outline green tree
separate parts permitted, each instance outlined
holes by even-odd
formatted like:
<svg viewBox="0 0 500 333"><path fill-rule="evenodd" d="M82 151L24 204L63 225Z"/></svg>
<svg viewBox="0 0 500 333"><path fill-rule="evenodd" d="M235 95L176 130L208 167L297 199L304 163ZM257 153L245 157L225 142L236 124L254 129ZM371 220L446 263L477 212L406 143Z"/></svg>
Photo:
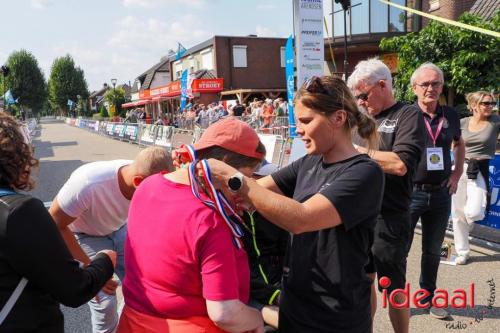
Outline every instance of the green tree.
<svg viewBox="0 0 500 333"><path fill-rule="evenodd" d="M59 114L67 113L68 109L67 103L68 99L72 100L74 102L78 102L78 94L80 98L85 100L88 98L89 94L83 70L75 65L73 58L69 54L63 57L56 58L53 63L48 84L49 100L53 109L58 110Z"/></svg>
<svg viewBox="0 0 500 333"><path fill-rule="evenodd" d="M37 59L29 52L23 49L10 54L6 63L10 70L10 72L5 81L5 91L10 89L15 99L19 98L19 105L25 108L30 108L34 113L38 113L42 108L47 98L47 87L44 75L40 67L39 67Z"/></svg>
<svg viewBox="0 0 500 333"><path fill-rule="evenodd" d="M126 102L125 95L125 91L123 87L119 87L115 89L108 89L104 96L105 101L110 105L114 105L116 106L115 110L116 114L123 117L124 110L122 110L121 105L122 104Z"/></svg>
<svg viewBox="0 0 500 333"><path fill-rule="evenodd" d="M109 117L106 107L103 105L101 105L99 109L99 111L101 118L105 119Z"/></svg>
<svg viewBox="0 0 500 333"><path fill-rule="evenodd" d="M391 38L382 40L380 46L383 51L398 52L398 72L395 77L394 83L396 96L399 100L411 101L415 99L410 83L410 78L415 69L424 62L433 62L443 70L445 81L445 94L449 105L456 105L457 99L462 102L464 94L472 91L498 89L498 78L500 71L500 39L491 36L433 21L418 33L410 33L404 36ZM500 11L491 20L487 21L477 16L465 12L458 21L471 25L495 31L500 31Z"/></svg>

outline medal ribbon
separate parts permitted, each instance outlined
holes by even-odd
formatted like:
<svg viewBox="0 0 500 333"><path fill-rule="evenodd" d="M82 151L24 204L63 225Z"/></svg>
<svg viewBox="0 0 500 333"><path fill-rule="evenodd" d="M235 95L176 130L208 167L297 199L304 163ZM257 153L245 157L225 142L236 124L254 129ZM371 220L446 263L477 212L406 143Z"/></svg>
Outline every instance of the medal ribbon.
<svg viewBox="0 0 500 333"><path fill-rule="evenodd" d="M234 210L229 203L227 199L221 192L216 190L213 184L208 163L206 160L196 160L196 153L192 146L186 145L183 147L186 148L190 156L191 162L188 167L188 173L192 192L194 196L207 206L215 210L220 214L231 231L233 238L233 242L238 249L243 248L243 244L240 238L245 234L241 227L240 223L243 223L242 219ZM203 178L207 186L209 200L203 198L200 193L200 187L196 178L197 171L196 166L200 163Z"/></svg>

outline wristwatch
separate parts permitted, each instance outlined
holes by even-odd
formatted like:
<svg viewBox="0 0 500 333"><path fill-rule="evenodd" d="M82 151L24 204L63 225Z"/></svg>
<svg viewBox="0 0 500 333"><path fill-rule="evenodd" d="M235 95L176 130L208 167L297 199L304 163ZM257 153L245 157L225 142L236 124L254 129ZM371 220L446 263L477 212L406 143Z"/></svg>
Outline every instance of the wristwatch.
<svg viewBox="0 0 500 333"><path fill-rule="evenodd" d="M238 172L229 178L228 183L229 190L233 193L236 193L242 188L243 184L243 180L244 176L241 172Z"/></svg>

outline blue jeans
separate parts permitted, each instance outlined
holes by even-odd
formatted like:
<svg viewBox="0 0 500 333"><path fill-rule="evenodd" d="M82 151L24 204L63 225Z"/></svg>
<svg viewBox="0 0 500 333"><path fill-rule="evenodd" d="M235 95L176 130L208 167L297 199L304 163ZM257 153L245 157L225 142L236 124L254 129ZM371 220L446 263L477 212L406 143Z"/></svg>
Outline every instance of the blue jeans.
<svg viewBox="0 0 500 333"><path fill-rule="evenodd" d="M422 249L420 283L420 287L430 292L431 295L420 303L424 303L432 299L436 286L437 275L440 261L440 252L449 218L451 209L451 197L446 186L441 189L431 192L416 190L412 193L412 201L410 206L411 222L412 229L408 251L410 250L413 239L414 230L419 218L421 219L422 233Z"/></svg>
<svg viewBox="0 0 500 333"><path fill-rule="evenodd" d="M85 252L91 259L100 251L106 249L117 251L117 259L115 273L122 282L125 274L124 265L124 247L126 236L127 226L125 225L118 230L107 236L92 236L81 233L74 233L80 245ZM99 302L94 298L88 303L91 311L91 317L93 333L111 333L116 331L119 319L119 312L117 306L117 302L116 295L109 295L101 291L98 294L99 298Z"/></svg>

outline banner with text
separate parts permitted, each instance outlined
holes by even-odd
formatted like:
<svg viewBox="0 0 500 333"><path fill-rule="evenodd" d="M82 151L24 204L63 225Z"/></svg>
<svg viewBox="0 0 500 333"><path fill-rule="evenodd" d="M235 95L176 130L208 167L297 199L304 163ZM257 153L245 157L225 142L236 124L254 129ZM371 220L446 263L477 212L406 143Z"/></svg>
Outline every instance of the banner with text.
<svg viewBox="0 0 500 333"><path fill-rule="evenodd" d="M308 79L314 76L322 76L324 72L324 50L323 27L323 0L294 0L294 19L296 47L297 71L297 89Z"/></svg>
<svg viewBox="0 0 500 333"><path fill-rule="evenodd" d="M286 44L285 51L285 71L287 92L288 106L288 116L290 133L290 137L296 137L296 129L294 113L293 102L295 91L294 66L294 56L293 37L289 36Z"/></svg>

